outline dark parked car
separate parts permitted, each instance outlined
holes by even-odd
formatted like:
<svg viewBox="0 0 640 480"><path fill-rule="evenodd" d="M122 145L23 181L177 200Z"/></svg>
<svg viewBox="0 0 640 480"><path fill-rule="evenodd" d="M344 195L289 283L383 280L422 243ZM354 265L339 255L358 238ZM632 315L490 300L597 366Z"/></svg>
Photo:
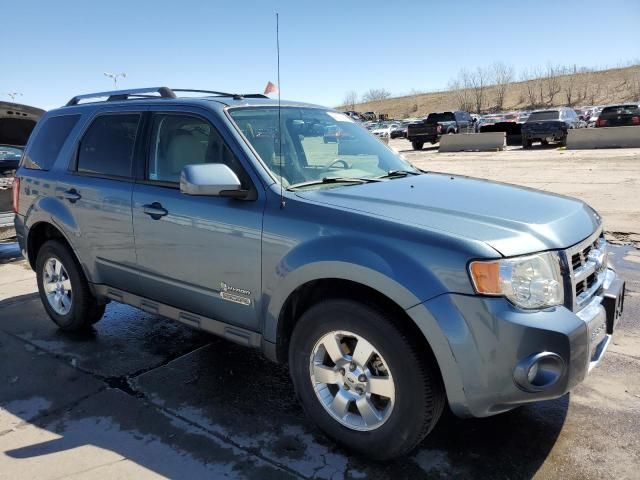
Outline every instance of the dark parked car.
<svg viewBox="0 0 640 480"><path fill-rule="evenodd" d="M597 128L606 127L629 126L640 126L640 107L636 104L624 104L622 105L607 106L603 108L595 124Z"/></svg>
<svg viewBox="0 0 640 480"><path fill-rule="evenodd" d="M14 213L12 209L12 193L11 189L15 172L18 166L25 145L37 121L45 111L33 107L7 102L0 102L0 239L12 236L14 229L13 221Z"/></svg>
<svg viewBox="0 0 640 480"><path fill-rule="evenodd" d="M533 142L541 142L541 144L546 145L550 142L556 142L562 145L566 145L567 133L569 129L580 128L581 123L577 115L573 109L566 107L560 107L556 109L534 111L528 118L522 127L522 142L523 148L530 148Z"/></svg>
<svg viewBox="0 0 640 480"><path fill-rule="evenodd" d="M390 138L393 139L398 138L402 138L406 137L407 133L407 127L409 123L409 122L402 121L401 124L391 129Z"/></svg>
<svg viewBox="0 0 640 480"><path fill-rule="evenodd" d="M434 144L438 142L441 135L446 134L469 133L473 132L474 125L475 121L468 112L458 111L454 112L437 112L431 113L423 120L409 124L407 128L407 138L412 144L413 150L421 150L426 142Z"/></svg>

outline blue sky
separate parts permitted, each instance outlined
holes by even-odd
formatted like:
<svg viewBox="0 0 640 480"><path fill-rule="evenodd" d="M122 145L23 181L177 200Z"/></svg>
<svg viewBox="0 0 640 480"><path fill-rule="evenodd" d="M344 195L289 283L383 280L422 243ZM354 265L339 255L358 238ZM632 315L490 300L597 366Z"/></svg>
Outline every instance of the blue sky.
<svg viewBox="0 0 640 480"><path fill-rule="evenodd" d="M640 0L580 1L449 1L389 0L257 1L245 0L230 2L177 0L133 1L44 1L16 0L3 4L3 38L1 50L4 66L0 82L0 98L7 99L5 92L23 92L20 102L48 109L62 104L75 94L108 90L113 86L102 72L127 72L121 87L167 86L241 92L261 92L269 79L276 83L275 12L280 12L281 82L282 97L334 106L340 104L347 90L363 92L370 88L385 88L395 94L444 88L461 68L473 68L503 61L520 70L549 62L583 66L610 66L640 58L640 43L637 38L640 22Z"/></svg>

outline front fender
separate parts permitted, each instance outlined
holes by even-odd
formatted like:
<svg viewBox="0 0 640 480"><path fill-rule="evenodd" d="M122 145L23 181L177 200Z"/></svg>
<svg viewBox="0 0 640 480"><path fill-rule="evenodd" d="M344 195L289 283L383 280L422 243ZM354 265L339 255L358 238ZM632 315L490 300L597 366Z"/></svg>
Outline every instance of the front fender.
<svg viewBox="0 0 640 480"><path fill-rule="evenodd" d="M266 277L263 301L263 333L265 340L275 343L277 338L278 324L280 313L287 299L297 288L311 281L332 278L351 281L368 287L380 292L402 308L407 309L437 295L447 290L425 264L421 264L414 258L396 248L377 244L369 238L338 237L321 237L295 248L278 263L271 274Z"/></svg>

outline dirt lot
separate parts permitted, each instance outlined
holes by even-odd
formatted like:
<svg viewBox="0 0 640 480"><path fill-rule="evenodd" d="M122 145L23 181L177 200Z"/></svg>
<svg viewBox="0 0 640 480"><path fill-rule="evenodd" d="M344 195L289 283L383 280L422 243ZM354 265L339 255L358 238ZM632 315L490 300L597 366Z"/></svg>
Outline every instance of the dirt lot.
<svg viewBox="0 0 640 480"><path fill-rule="evenodd" d="M437 147L428 146L422 151L413 151L409 142L403 138L390 141L390 146L404 155L411 162L424 170L452 173L516 184L580 198L595 208L603 216L605 227L611 238L624 242L633 241L640 246L640 149L576 150L564 150L551 147L534 146L533 150L524 150L520 147L511 147L501 152L480 152L438 153Z"/></svg>
<svg viewBox="0 0 640 480"><path fill-rule="evenodd" d="M354 456L329 441L306 417L297 403L286 368L269 362L258 353L127 306L110 303L103 319L89 333L63 334L49 321L37 295L35 278L14 242L0 242L0 479L227 478L415 479L419 478L592 479L638 479L640 459L640 251L630 245L612 247L612 260L627 283L626 311L604 360L581 385L560 399L530 405L490 418L462 421L447 413L430 436L410 455L389 463L373 463ZM493 154L439 154L434 151L404 152L411 161L426 169L474 175L580 196L600 210L608 226L620 238L638 235L640 152L619 150L579 153L553 150L500 152ZM391 146L404 151L408 142L397 140Z"/></svg>

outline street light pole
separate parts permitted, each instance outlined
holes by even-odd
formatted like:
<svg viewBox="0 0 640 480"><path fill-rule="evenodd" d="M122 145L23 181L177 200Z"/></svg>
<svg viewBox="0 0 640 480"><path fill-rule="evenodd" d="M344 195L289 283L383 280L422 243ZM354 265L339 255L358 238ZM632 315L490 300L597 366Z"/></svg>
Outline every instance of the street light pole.
<svg viewBox="0 0 640 480"><path fill-rule="evenodd" d="M11 98L12 102L15 102L15 98L18 96L22 96L23 94L19 92L7 92L6 95L7 95Z"/></svg>
<svg viewBox="0 0 640 480"><path fill-rule="evenodd" d="M114 89L117 90L117 86L118 78L126 78L126 73L122 72L123 73L116 73L104 72L105 76L112 79L114 83Z"/></svg>

